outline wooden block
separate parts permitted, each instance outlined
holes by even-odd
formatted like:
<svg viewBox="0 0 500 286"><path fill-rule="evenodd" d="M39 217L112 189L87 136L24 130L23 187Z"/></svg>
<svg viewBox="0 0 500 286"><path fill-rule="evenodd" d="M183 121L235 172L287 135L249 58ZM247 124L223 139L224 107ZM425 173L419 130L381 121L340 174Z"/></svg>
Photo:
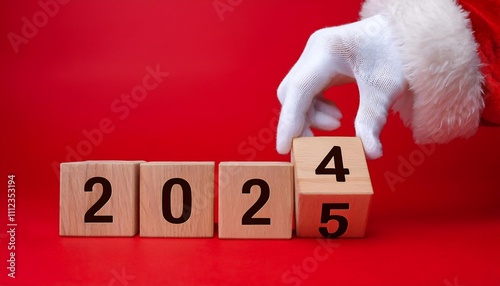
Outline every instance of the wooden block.
<svg viewBox="0 0 500 286"><path fill-rule="evenodd" d="M218 226L220 238L291 238L292 232L293 206L293 165L289 163L275 162L224 162L219 164L219 207Z"/></svg>
<svg viewBox="0 0 500 286"><path fill-rule="evenodd" d="M81 162L62 163L60 170L60 235L65 236L134 236L138 233L139 197L139 168L141 161L87 161Z"/></svg>
<svg viewBox="0 0 500 286"><path fill-rule="evenodd" d="M360 139L355 137L305 137L293 139L292 159L294 163L295 179L295 197L296 231L298 237L364 237L370 202L373 192L363 147Z"/></svg>
<svg viewBox="0 0 500 286"><path fill-rule="evenodd" d="M140 191L140 237L212 237L214 233L214 162L149 162L141 164L140 171L141 176Z"/></svg>

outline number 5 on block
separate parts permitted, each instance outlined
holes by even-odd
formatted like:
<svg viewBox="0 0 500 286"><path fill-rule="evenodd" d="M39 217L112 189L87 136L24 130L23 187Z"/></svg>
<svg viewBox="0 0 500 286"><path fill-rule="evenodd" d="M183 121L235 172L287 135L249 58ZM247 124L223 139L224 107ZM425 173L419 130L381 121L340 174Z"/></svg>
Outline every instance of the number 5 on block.
<svg viewBox="0 0 500 286"><path fill-rule="evenodd" d="M306 137L293 139L292 159L294 163L295 179L295 199L296 227L297 237L324 237L328 238L345 237L364 237L370 202L373 191L362 144L359 138L353 137Z"/></svg>

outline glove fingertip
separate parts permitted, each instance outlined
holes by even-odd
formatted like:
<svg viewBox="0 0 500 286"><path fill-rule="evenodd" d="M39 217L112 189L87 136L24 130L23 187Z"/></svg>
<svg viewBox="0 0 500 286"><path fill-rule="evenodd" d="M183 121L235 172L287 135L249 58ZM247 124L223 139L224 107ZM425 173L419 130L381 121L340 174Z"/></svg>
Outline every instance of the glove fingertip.
<svg viewBox="0 0 500 286"><path fill-rule="evenodd" d="M276 145L276 149L279 154L285 155L289 153L291 148L291 142L285 142L281 140L280 141L278 137Z"/></svg>

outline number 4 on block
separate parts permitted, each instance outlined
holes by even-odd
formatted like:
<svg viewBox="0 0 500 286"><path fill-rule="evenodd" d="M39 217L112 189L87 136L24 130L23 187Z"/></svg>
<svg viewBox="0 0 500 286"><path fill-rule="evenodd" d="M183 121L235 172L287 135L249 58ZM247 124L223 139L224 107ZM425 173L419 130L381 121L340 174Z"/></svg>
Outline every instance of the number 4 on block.
<svg viewBox="0 0 500 286"><path fill-rule="evenodd" d="M363 147L359 138L353 137L307 137L294 139L292 150L292 159L294 163L295 179L295 199L296 227L297 237L324 237L328 238L343 237L364 237L370 201L373 192Z"/></svg>

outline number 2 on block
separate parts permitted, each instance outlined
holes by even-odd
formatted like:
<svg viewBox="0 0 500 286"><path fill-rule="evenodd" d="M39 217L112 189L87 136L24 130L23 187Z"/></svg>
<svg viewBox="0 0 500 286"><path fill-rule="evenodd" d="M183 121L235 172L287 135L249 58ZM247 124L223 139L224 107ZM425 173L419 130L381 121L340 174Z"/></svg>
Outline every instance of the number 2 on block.
<svg viewBox="0 0 500 286"><path fill-rule="evenodd" d="M84 223L113 223L113 216L109 215L95 215L108 201L111 197L112 192L112 188L110 182L106 178L100 177L93 177L87 181L84 187L84 192L92 192L95 184L102 184L102 194L98 201L85 213L84 218Z"/></svg>
<svg viewBox="0 0 500 286"><path fill-rule="evenodd" d="M251 179L246 182L243 186L242 191L243 194L250 194L251 186L259 186L261 190L261 193L258 199L252 207L243 215L242 220L242 225L271 225L271 218L255 218L254 215L265 205L268 200L270 196L270 188L266 181L259 179Z"/></svg>

